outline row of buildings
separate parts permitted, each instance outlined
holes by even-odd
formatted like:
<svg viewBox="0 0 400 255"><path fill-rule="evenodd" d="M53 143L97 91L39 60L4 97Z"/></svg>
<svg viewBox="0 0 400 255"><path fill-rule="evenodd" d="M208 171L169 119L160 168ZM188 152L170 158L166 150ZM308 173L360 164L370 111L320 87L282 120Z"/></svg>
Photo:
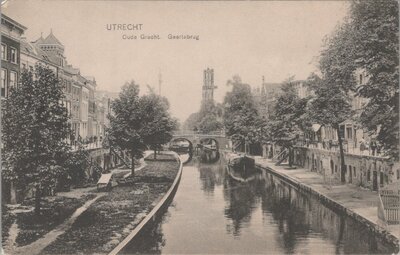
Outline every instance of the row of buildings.
<svg viewBox="0 0 400 255"><path fill-rule="evenodd" d="M365 130L357 119L357 118L367 103L367 99L350 92L352 111L354 113L353 117L341 123L339 127L339 133L342 139L345 153L345 162L346 182L362 186L374 190L378 190L394 182L400 181L400 167L398 163L394 163L384 156L379 144L372 135ZM341 163L339 151L338 136L337 130L330 126L326 126L316 123L312 125L312 130L297 139L295 147L295 163L312 171L318 172L322 174L331 182L336 182L340 181L340 167ZM254 99L258 108L259 113L267 119L278 97L282 92L281 87L282 83L266 83L263 76L261 87L257 88L253 90ZM291 82L299 98L313 97L313 92L309 87L304 80L296 80ZM364 85L368 82L368 74L363 70L359 69L354 72L357 87ZM273 144L265 144L263 150L263 154L267 157L276 156L282 148Z"/></svg>
<svg viewBox="0 0 400 255"><path fill-rule="evenodd" d="M372 155L376 156L381 155L378 144L374 141L373 137L368 134L354 119L349 119L340 124L340 133L345 145L345 151L348 153L366 155ZM278 97L282 94L281 83L266 83L263 76L261 87L253 89L253 96L258 109L259 114L267 119L272 110ZM328 148L336 148L338 139L336 130L329 126L324 126L316 123L312 126L313 132L306 134L302 137L301 141L309 146L323 149ZM295 80L290 82L294 89L298 97L302 99L312 97L314 93L306 83L304 80ZM351 91L351 109L354 114L359 114L367 103L367 99L356 95ZM368 80L367 74L361 70L357 70L355 74L357 86L361 86L366 84Z"/></svg>
<svg viewBox="0 0 400 255"><path fill-rule="evenodd" d="M21 24L2 13L1 20L1 96L2 100L7 98L11 87L18 86L21 73L25 70L29 70L33 71L36 64L40 63L49 67L55 72L60 81L64 86L65 99L63 103L67 110L70 117L71 126L73 131L71 138L71 143L78 141L85 143L97 143L101 142L104 136L105 128L108 125L106 117L110 110L110 94L103 91L97 91L97 83L95 78L91 76L86 76L81 73L79 68L75 67L68 63L65 54L65 47L57 38L52 31L44 38L42 34L36 41L29 41L23 36L27 28Z"/></svg>

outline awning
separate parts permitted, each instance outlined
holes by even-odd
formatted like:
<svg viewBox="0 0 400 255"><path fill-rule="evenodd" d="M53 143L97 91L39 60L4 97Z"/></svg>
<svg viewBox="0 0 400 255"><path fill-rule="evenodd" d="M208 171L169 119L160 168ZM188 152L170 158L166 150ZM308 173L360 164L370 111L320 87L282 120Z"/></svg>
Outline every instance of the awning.
<svg viewBox="0 0 400 255"><path fill-rule="evenodd" d="M321 125L319 124L312 124L312 128L314 132L318 132L321 127Z"/></svg>

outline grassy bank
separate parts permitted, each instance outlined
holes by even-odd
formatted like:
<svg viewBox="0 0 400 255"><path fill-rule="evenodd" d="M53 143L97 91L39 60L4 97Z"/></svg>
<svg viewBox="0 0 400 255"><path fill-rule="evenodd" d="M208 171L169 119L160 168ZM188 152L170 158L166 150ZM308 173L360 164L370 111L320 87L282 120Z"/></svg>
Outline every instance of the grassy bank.
<svg viewBox="0 0 400 255"><path fill-rule="evenodd" d="M79 254L106 253L110 251L134 229L146 215L160 200L167 191L173 182L179 169L179 165L177 161L149 161L146 166L135 175L133 185L125 186L117 186L105 196L98 200L79 216L73 226L63 234L59 236L57 240L44 249L43 253L48 254Z"/></svg>
<svg viewBox="0 0 400 255"><path fill-rule="evenodd" d="M35 215L34 211L16 213L16 220L19 230L16 240L16 246L24 246L37 240L49 232L70 217L76 209L83 205L87 201L95 197L95 194L89 194L78 198L56 197L47 197L42 200L42 207L40 216ZM34 202L33 200L27 200L21 205L26 206L33 206Z"/></svg>
<svg viewBox="0 0 400 255"><path fill-rule="evenodd" d="M10 212L10 209L6 208L8 207L4 205L2 205L2 243L4 244L7 239L9 236L9 230L11 226L15 220L15 215Z"/></svg>
<svg viewBox="0 0 400 255"><path fill-rule="evenodd" d="M154 153L149 154L144 160L147 161L174 161L174 157L173 157L169 154L165 154L161 152L162 153L158 152L157 151L156 158L155 160L154 157Z"/></svg>

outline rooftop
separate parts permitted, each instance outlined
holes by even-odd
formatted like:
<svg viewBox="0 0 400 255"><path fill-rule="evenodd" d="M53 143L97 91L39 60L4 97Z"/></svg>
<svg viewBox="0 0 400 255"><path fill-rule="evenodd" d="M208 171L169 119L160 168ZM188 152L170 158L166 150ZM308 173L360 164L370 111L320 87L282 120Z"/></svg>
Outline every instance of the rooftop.
<svg viewBox="0 0 400 255"><path fill-rule="evenodd" d="M64 46L54 35L52 31L52 29L50 33L43 41L39 42L42 44L57 45L62 47L63 49L64 47Z"/></svg>
<svg viewBox="0 0 400 255"><path fill-rule="evenodd" d="M1 17L2 23L5 22L13 26L18 28L23 31L27 29L28 28L24 26L18 22L12 19L3 13L2 12Z"/></svg>
<svg viewBox="0 0 400 255"><path fill-rule="evenodd" d="M24 53L29 55L34 56L46 62L53 62L51 56L39 48L36 44L28 42L27 40L23 38L20 42L21 53Z"/></svg>

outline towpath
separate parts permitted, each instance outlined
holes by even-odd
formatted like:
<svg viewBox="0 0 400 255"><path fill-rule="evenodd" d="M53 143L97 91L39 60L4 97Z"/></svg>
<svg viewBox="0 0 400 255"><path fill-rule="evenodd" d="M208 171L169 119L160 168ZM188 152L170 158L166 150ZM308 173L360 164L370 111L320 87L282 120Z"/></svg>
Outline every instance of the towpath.
<svg viewBox="0 0 400 255"><path fill-rule="evenodd" d="M378 193L352 184L334 184L322 175L304 168L290 169L286 166L277 166L271 160L260 157L254 157L258 166L271 169L276 172L309 187L315 191L327 197L366 219L369 221L374 223L387 231L398 239L400 239L400 225L393 225L385 226L378 218Z"/></svg>

